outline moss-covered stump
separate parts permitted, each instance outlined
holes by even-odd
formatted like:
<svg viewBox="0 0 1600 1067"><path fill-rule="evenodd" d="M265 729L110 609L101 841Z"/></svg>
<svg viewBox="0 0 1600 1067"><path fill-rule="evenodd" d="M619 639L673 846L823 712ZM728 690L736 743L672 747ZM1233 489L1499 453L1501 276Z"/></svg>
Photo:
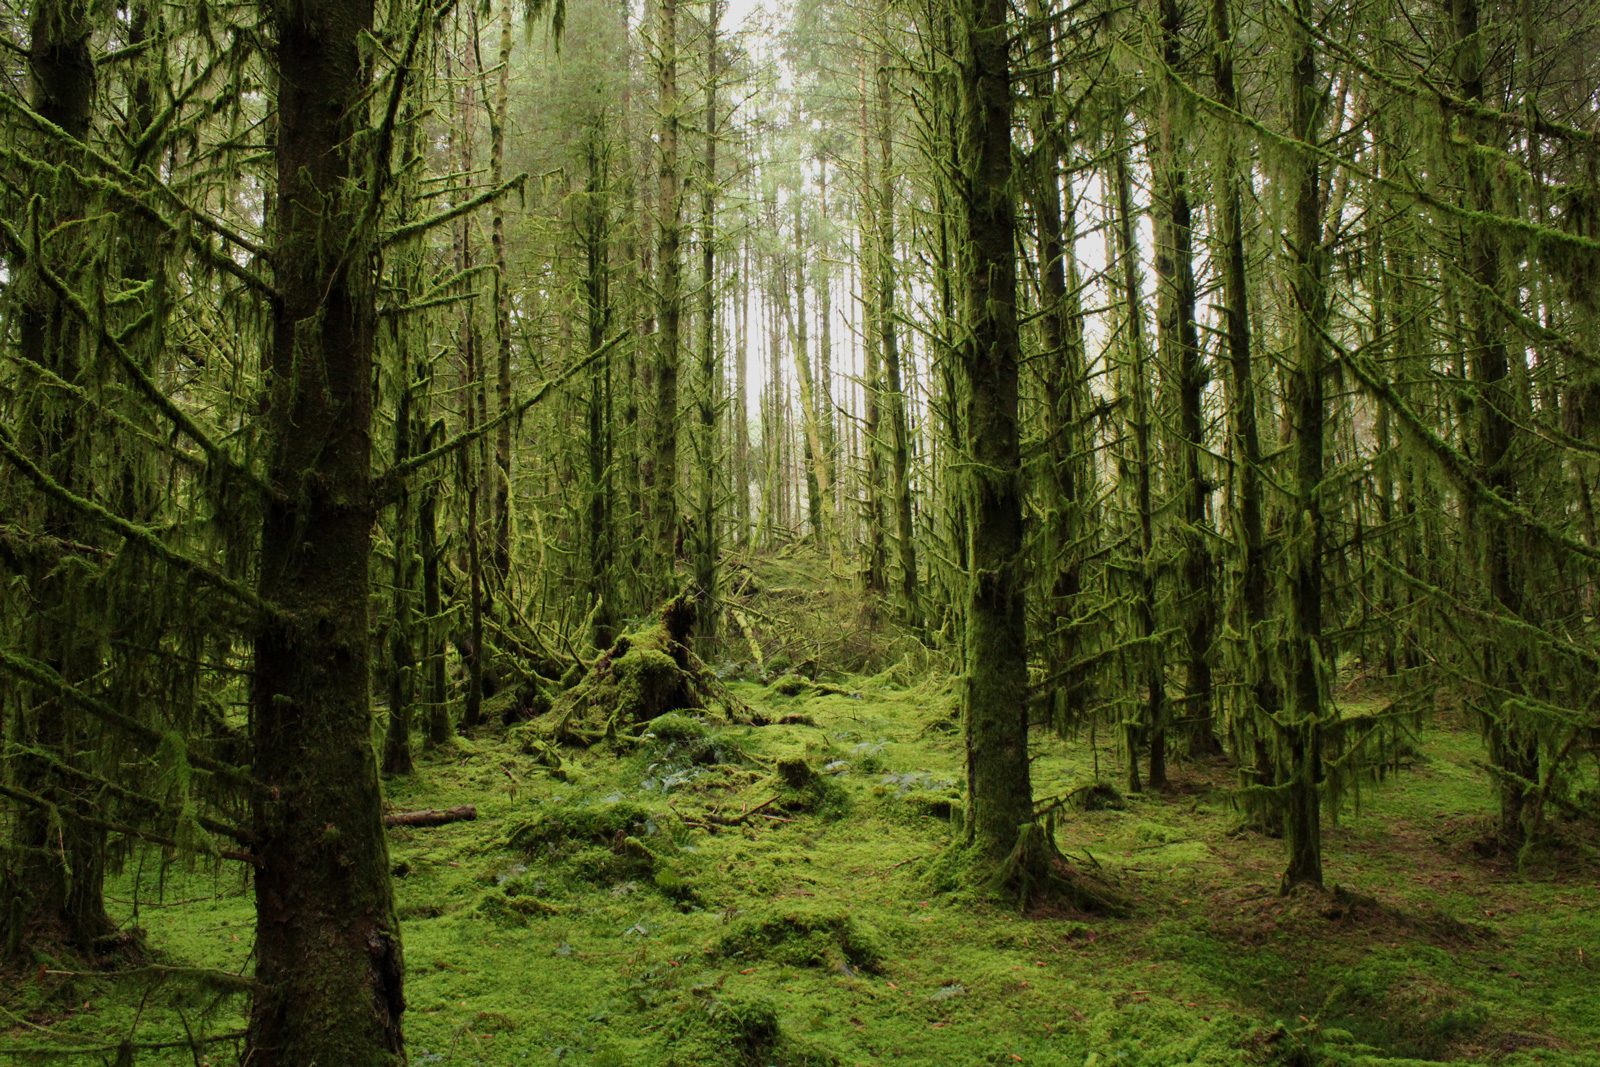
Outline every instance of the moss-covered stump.
<svg viewBox="0 0 1600 1067"><path fill-rule="evenodd" d="M663 606L656 624L621 636L612 647L598 657L581 679L555 700L548 714L539 721L542 733L560 743L586 745L631 735L635 728L669 712L704 708L716 689L715 683L687 646L694 624L694 601L683 593Z"/></svg>

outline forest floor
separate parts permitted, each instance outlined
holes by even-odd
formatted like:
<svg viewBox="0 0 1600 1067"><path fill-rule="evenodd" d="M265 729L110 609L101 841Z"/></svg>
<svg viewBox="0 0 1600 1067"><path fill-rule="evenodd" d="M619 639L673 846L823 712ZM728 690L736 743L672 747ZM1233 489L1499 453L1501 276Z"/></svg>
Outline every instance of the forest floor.
<svg viewBox="0 0 1600 1067"><path fill-rule="evenodd" d="M1276 894L1282 842L1243 831L1224 764L1179 762L1171 790L1062 808L1056 839L1073 862L1100 869L1134 904L1126 919L1026 913L940 891L926 872L951 839L963 763L952 681L913 650L879 673L729 682L732 693L772 724L730 725L673 716L633 751L568 750L557 773L501 729L422 756L415 776L387 784L395 809L476 804L477 821L389 831L407 966L407 1036L412 1064L752 1065L1062 1065L1507 1063L1600 1064L1600 892L1593 862L1523 869L1473 850L1491 814L1478 735L1443 715L1425 725L1412 766L1368 788L1325 834L1329 893ZM136 1063L235 1063L236 1043L219 1040L204 1057L186 1050L186 1033L223 1035L242 1027L244 999L183 971L189 967L249 973L253 911L246 885L235 875L157 868L156 858L127 868L110 893L159 963L114 978L41 970L0 995L0 1062L32 1062L20 1050L51 1050L73 1062L113 1064L121 1035L178 1047L138 1053ZM1038 734L1033 789L1041 800L1123 775L1113 748ZM798 756L819 776L799 789L783 780ZM758 573L776 591L783 571Z"/></svg>

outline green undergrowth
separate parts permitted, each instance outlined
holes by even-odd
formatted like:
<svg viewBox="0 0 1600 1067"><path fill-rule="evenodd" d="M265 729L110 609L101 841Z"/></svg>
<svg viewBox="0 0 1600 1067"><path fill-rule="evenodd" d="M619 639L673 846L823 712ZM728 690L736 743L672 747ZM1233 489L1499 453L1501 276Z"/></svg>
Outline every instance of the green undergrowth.
<svg viewBox="0 0 1600 1067"><path fill-rule="evenodd" d="M477 821L389 832L407 970L407 1032L412 1064L563 1064L740 1067L889 1064L1162 1067L1173 1064L1388 1067L1411 1063L1600 1064L1600 910L1595 867L1572 861L1526 870L1473 850L1491 814L1477 734L1430 722L1410 769L1369 787L1327 832L1325 866L1336 891L1277 896L1282 843L1243 831L1222 764L1177 764L1170 793L1123 796L1117 756L1108 746L1038 735L1033 787L1041 802L1060 797L1055 840L1066 861L1132 905L1127 917L1104 919L1049 905L1029 913L940 889L937 858L948 855L961 818L962 751L951 679L914 658L871 675L817 673L799 685L734 680L731 691L770 725L731 725L710 713L676 711L647 722L626 744L546 751L515 731L465 739L421 756L416 776L387 784L395 808L477 805ZM0 1063L25 1062L15 1048L87 1048L69 1062L115 1062L115 1043L130 1032L147 1043L239 1029L244 998L189 968L248 973L253 907L238 875L161 867L153 855L121 873L111 894L126 921L142 930L151 965L116 979L36 971L0 990ZM139 1053L136 1063L197 1063L186 1049ZM236 1045L220 1042L202 1062L234 1063Z"/></svg>

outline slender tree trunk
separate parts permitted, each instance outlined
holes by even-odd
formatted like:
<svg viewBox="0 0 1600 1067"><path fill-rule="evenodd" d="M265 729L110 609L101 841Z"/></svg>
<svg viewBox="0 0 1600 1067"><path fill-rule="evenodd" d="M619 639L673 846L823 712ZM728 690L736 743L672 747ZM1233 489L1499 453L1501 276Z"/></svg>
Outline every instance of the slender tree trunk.
<svg viewBox="0 0 1600 1067"><path fill-rule="evenodd" d="M1137 261L1131 187L1127 156L1125 120L1119 120L1113 165L1116 185L1116 241L1127 305L1126 333L1130 364L1125 386L1132 410L1131 425L1134 449L1131 473L1134 483L1138 551L1134 609L1141 649L1138 656L1145 693L1144 708L1139 720L1127 726L1129 789L1136 793L1142 788L1138 773L1138 749L1141 732L1149 746L1149 785L1157 789L1166 787L1165 745L1168 708L1166 695L1164 654L1156 638L1157 632L1154 543L1153 462L1151 454L1150 385L1148 375L1142 290Z"/></svg>
<svg viewBox="0 0 1600 1067"><path fill-rule="evenodd" d="M879 163L876 188L875 243L877 251L876 288L876 313L883 370L884 400L887 404L890 492L896 527L896 560L899 571L895 589L901 621L914 630L922 628L922 621L909 466L910 446L895 295L897 287L895 213L895 187L893 179L893 120L890 72L892 57L885 46L880 50L876 75L876 135ZM887 21L880 9L878 32L888 34Z"/></svg>
<svg viewBox="0 0 1600 1067"><path fill-rule="evenodd" d="M1291 510L1286 522L1286 554L1289 628L1283 673L1290 693L1280 742L1287 758L1285 833L1289 862L1281 883L1285 891L1299 884L1322 885L1320 806L1323 713L1322 646L1324 527L1320 486L1324 475L1325 369L1323 330L1326 319L1326 251L1323 240L1320 166L1309 150L1297 150L1285 165L1285 181L1293 212L1290 264L1294 314L1293 363L1289 375L1289 403L1294 462ZM1318 73L1314 43L1304 26L1312 17L1311 0L1297 0L1286 29L1293 44L1290 113L1294 136L1315 141L1325 96Z"/></svg>
<svg viewBox="0 0 1600 1067"><path fill-rule="evenodd" d="M660 114L658 227L659 313L655 369L654 474L653 537L657 568L652 575L659 598L668 594L674 578L679 524L677 493L677 456L678 382L682 309L681 274L682 214L679 163L680 102L677 81L677 0L659 0L657 7L658 85Z"/></svg>
<svg viewBox="0 0 1600 1067"><path fill-rule="evenodd" d="M590 372L587 411L588 508L586 538L588 549L588 594L592 619L590 638L596 648L607 649L615 642L617 605L612 580L615 534L612 521L612 441L609 415L611 362L608 356L596 364ZM587 172L582 220L585 270L584 290L588 351L597 351L606 341L611 319L609 248L609 206L608 163L602 140L605 134L598 119L590 129L586 149Z"/></svg>
<svg viewBox="0 0 1600 1067"><path fill-rule="evenodd" d="M505 412L511 407L512 382L511 359L511 305L509 265L506 246L504 198L497 198L491 206L491 241L495 264L496 388L497 411ZM492 519L493 523L490 580L497 590L509 579L512 534L511 505L513 422L505 419L496 429ZM511 62L513 9L509 0L501 4L496 97L491 115L491 140L490 185L497 188L503 183L506 130L509 104L509 74Z"/></svg>
<svg viewBox="0 0 1600 1067"><path fill-rule="evenodd" d="M269 398L267 476L274 490L263 520L259 592L270 606L257 634L252 709L256 872L256 977L261 987L251 1010L246 1059L255 1066L404 1063L401 1029L403 967L371 735L368 657L369 556L373 520L370 453L375 287L372 229L363 222L365 161L357 158L356 117L364 112L345 103L365 99L371 85L367 54L373 20L372 0L297 0L273 5L278 80L277 189L273 218L276 301L272 344L264 364Z"/></svg>
<svg viewBox="0 0 1600 1067"><path fill-rule="evenodd" d="M1036 217L1044 405L1047 469L1042 482L1042 508L1049 531L1043 565L1047 606L1046 674L1055 679L1051 699L1058 724L1078 723L1087 704L1087 687L1080 671L1068 676L1069 667L1082 653L1083 636L1076 618L1083 586L1083 545L1089 532L1085 502L1093 496L1089 465L1083 462L1079 420L1087 372L1077 268L1072 243L1075 233L1073 206L1062 212L1062 168L1068 150L1056 109L1055 39L1041 0L1030 0L1031 44L1030 65L1041 72L1032 79L1037 106L1031 127L1035 145L1027 186Z"/></svg>
<svg viewBox="0 0 1600 1067"><path fill-rule="evenodd" d="M1241 766L1253 766L1245 781L1256 786L1272 786L1276 780L1276 768L1270 752L1271 718L1280 709L1281 697L1272 677L1267 635L1270 582L1267 562L1262 483L1263 455L1258 424L1241 188L1243 182L1233 133L1229 128L1222 158L1221 179L1216 208L1225 342L1228 355L1228 419L1233 448L1233 487L1237 513L1233 539L1238 571L1245 708L1235 719L1236 756ZM1213 76L1218 99L1226 108L1237 109L1238 100L1233 67L1234 42L1229 19L1229 0L1211 0ZM1252 805L1257 819L1270 831L1282 825L1275 804Z"/></svg>
<svg viewBox="0 0 1600 1067"><path fill-rule="evenodd" d="M824 519L828 532L830 558L836 568L843 560L843 530L840 516L839 453L833 387L833 317L830 216L828 185L829 172L828 159L824 157L818 160L818 193L821 228L815 241L817 254L814 279L818 305L818 349L815 408L822 474L818 479L828 484Z"/></svg>
<svg viewBox="0 0 1600 1067"><path fill-rule="evenodd" d="M1470 375L1475 384L1472 429L1478 478L1504 500L1516 500L1518 488L1513 451L1517 408L1510 352L1500 314L1481 296L1467 304ZM1518 711L1502 696L1493 696L1483 718L1498 793L1500 838L1511 849L1522 846L1539 814L1528 803L1538 791L1540 767L1538 740L1517 719ZM1505 520L1469 505L1464 525L1474 535L1481 579L1496 612L1508 618L1520 618L1524 605L1514 546ZM1455 75L1460 96L1478 104L1485 99L1483 48L1478 0L1451 0L1450 9L1455 31ZM1471 278L1490 292L1505 290L1498 235L1483 223L1471 223L1466 238L1466 267ZM1497 694L1515 693L1520 686L1517 653L1490 641L1483 648L1483 675L1488 687ZM1468 149L1466 161L1466 190L1471 211L1494 211L1493 178L1483 152ZM1483 121L1466 119L1475 148L1487 140Z"/></svg>
<svg viewBox="0 0 1600 1067"><path fill-rule="evenodd" d="M824 463L816 400L816 388L811 367L808 329L809 321L806 297L807 281L807 236L803 229L800 199L797 195L794 200L794 240L796 245L794 290L795 312L789 332L793 342L794 358L800 395L803 434L802 441L808 504L808 518L814 540L820 548L828 543L830 526L825 505L831 486Z"/></svg>
<svg viewBox="0 0 1600 1067"><path fill-rule="evenodd" d="M697 613L697 636L702 657L709 659L718 639L720 543L717 508L717 476L721 461L721 448L717 430L722 372L718 360L717 309L719 293L716 278L717 121L716 109L718 85L720 0L710 0L706 24L705 152L701 204L701 303L700 384L698 401L700 469L697 473L698 493L693 549L695 582L703 601Z"/></svg>
<svg viewBox="0 0 1600 1067"><path fill-rule="evenodd" d="M412 627L413 603L414 555L413 540L416 530L410 487L402 481L394 507L393 556L390 575L392 616L388 638L388 726L383 747L382 770L383 775L409 775L413 769L411 741L415 664ZM411 455L414 417L411 386L408 381L402 388L395 419L394 463L402 463ZM407 361L404 348L398 345L398 366L403 372Z"/></svg>
<svg viewBox="0 0 1600 1067"><path fill-rule="evenodd" d="M1177 419L1172 468L1177 476L1181 524L1179 535L1180 555L1176 596L1186 673L1184 716L1192 753L1213 756L1221 751L1213 723L1212 647L1215 639L1216 592L1212 580L1211 534L1207 517L1208 485L1203 468L1205 453L1202 403L1209 376L1201 351L1196 315L1192 217L1186 161L1190 149L1176 87L1168 83L1161 94L1158 122L1156 173L1156 271L1158 279L1159 339L1163 365L1176 395ZM1158 0L1163 61L1175 77L1181 73L1183 12L1178 0Z"/></svg>
<svg viewBox="0 0 1600 1067"><path fill-rule="evenodd" d="M870 119L871 82L868 74L869 56L864 48L861 60L859 117L860 121L861 189L860 267L861 287L864 420L862 425L865 466L865 540L863 545L862 580L866 592L873 597L888 592L884 494L885 483L882 429L882 328L879 322L879 292L878 275L884 261L877 249L881 236L876 215L879 206L873 177L872 154L873 134Z"/></svg>
<svg viewBox="0 0 1600 1067"><path fill-rule="evenodd" d="M422 562L423 610L427 620L425 628L427 679L428 729L425 746L434 748L447 743L454 732L450 716L446 658L448 644L441 583L442 550L438 538L438 477L430 477L421 490L418 512L418 547ZM438 444L443 436L442 421L429 423L425 415L421 420L427 427L422 444L424 452ZM424 396L431 390L432 373L430 364L424 362L418 366Z"/></svg>

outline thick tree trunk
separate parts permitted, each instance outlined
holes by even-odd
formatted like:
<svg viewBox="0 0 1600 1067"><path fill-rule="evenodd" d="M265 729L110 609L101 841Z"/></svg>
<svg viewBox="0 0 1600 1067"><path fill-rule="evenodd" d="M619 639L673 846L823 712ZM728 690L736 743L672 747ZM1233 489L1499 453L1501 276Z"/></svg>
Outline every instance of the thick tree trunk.
<svg viewBox="0 0 1600 1067"><path fill-rule="evenodd" d="M27 752L29 746L69 759L93 748L95 743L56 693L29 692L11 737L21 743L22 753L14 758L16 780L25 790L66 808L55 812L31 808L18 809L11 830L13 856L0 883L0 955L16 955L32 943L69 945L85 951L112 928L104 909L105 833L74 818L71 810L84 802L45 762ZM33 7L27 65L34 111L80 141L89 135L96 76L90 46L95 16L84 0L48 0ZM98 672L101 658L94 626L78 616L96 596L77 569L42 561L27 574L35 609L32 653L71 685L84 685ZM18 315L18 344L23 360L77 386L81 379L82 332L77 322L41 279L28 275ZM84 467L93 452L73 407L40 407L29 411L18 428L26 446L57 485L81 493L90 478ZM78 251L73 229L62 224L82 215L83 203L64 180L44 203L41 232L63 226L43 240L44 266L70 277ZM83 543L91 537L76 511L52 500L42 505L41 525L47 534L66 543ZM44 159L69 164L68 153L58 142L47 141L37 149Z"/></svg>
<svg viewBox="0 0 1600 1067"><path fill-rule="evenodd" d="M259 591L272 608L256 635L252 772L262 784L254 799L257 928L256 975L261 987L251 1010L246 1058L255 1066L402 1064L402 959L370 732L368 620L370 539L373 520L370 463L375 280L373 234L361 218L367 166L355 157L357 102L369 90L368 44L374 18L371 0L282 0L273 7L278 77L277 193L273 216L277 292L272 346L264 362L268 392L268 478L274 490L263 521Z"/></svg>
<svg viewBox="0 0 1600 1067"><path fill-rule="evenodd" d="M958 270L962 283L963 329L956 344L955 357L969 467L965 477L969 502L968 551L971 567L967 598L963 705L968 791L967 837L990 862L1004 862L1033 815L1028 752L1027 661L1021 470L1018 425L1020 346L1016 311L1015 208L1012 198L1011 90L1009 85L1006 0L959 0L954 9L955 30Z"/></svg>

